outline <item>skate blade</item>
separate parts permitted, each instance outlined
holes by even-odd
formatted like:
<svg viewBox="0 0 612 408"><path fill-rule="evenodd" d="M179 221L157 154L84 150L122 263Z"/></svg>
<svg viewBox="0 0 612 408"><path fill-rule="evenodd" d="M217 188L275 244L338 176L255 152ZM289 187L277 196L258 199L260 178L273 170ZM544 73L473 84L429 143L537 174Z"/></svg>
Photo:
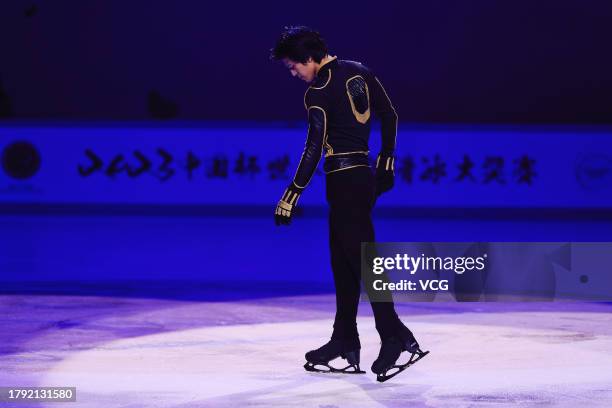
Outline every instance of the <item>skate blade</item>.
<svg viewBox="0 0 612 408"><path fill-rule="evenodd" d="M315 363L307 362L304 366L305 370L310 372L327 373L331 373L354 374L365 374L366 371L360 370L359 366L350 365L341 369L335 368L331 366L325 364L319 363ZM317 366L325 367L325 369L316 368Z"/></svg>
<svg viewBox="0 0 612 408"><path fill-rule="evenodd" d="M429 350L424 352L416 353L410 357L409 361L402 365L395 365L386 370L385 373L377 375L377 382L384 382L390 379L399 374L414 364L428 354L429 354ZM399 370L389 375L385 374L390 370L394 369L398 369ZM419 355L414 360L415 355Z"/></svg>
<svg viewBox="0 0 612 408"><path fill-rule="evenodd" d="M341 369L337 369L333 367L332 368L332 372L338 373L349 374L365 374L366 372L360 369L358 365L356 366L354 365L350 365L346 367Z"/></svg>

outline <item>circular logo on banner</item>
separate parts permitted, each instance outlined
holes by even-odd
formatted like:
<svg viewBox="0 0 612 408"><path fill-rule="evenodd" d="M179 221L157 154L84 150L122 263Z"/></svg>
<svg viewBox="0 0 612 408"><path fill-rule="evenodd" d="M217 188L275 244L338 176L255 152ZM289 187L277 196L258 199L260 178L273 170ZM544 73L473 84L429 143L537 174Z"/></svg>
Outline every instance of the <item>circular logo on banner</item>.
<svg viewBox="0 0 612 408"><path fill-rule="evenodd" d="M22 180L30 178L38 172L41 164L41 158L39 153L35 146L29 142L25 141L18 141L10 144L3 150L1 159L2 167L6 174L13 178Z"/></svg>
<svg viewBox="0 0 612 408"><path fill-rule="evenodd" d="M612 186L612 158L606 155L598 153L579 155L575 167L575 173L578 182L583 189L590 190L601 190L601 189Z"/></svg>

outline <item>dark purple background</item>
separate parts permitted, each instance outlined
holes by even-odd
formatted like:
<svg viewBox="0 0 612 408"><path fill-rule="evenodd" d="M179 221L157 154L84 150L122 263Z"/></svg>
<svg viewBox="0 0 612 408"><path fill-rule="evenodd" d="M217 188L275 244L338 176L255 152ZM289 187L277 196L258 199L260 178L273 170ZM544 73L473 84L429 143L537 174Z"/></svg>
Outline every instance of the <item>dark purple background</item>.
<svg viewBox="0 0 612 408"><path fill-rule="evenodd" d="M238 2L110 0L100 1L27 1L13 0L0 3L0 107L1 116L24 118L101 119L141 119L150 117L146 95L153 89L178 106L178 119L235 120L304 120L302 96L306 84L291 77L283 67L268 60L268 52L284 24L308 24L320 30L329 42L332 54L366 63L378 74L397 107L401 121L418 122L612 123L612 58L610 52L612 6L609 1L489 0L432 0L425 2L384 1L368 2Z"/></svg>

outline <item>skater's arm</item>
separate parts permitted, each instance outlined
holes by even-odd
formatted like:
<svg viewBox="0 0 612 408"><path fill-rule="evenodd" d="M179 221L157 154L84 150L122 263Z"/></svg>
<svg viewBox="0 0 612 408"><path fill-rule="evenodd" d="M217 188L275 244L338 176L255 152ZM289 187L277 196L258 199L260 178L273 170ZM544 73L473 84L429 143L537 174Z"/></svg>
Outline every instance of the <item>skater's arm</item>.
<svg viewBox="0 0 612 408"><path fill-rule="evenodd" d="M394 107L385 89L377 77L371 74L370 79L370 84L372 100L372 108L381 121L381 127L382 147L379 155L386 157L393 157L396 146L398 116Z"/></svg>
<svg viewBox="0 0 612 408"><path fill-rule="evenodd" d="M381 122L381 127L382 147L378 155L376 163L376 194L377 196L391 189L394 185L394 156L396 144L398 116L394 107L385 89L377 77L370 73L370 84L372 99L372 107Z"/></svg>
<svg viewBox="0 0 612 408"><path fill-rule="evenodd" d="M305 98L305 104L308 114L308 127L307 138L302 156L294 177L291 183L285 191L275 210L275 219L276 225L288 225L290 224L293 211L303 190L309 183L317 167L322 155L323 145L327 130L328 114L327 96L315 89L307 91Z"/></svg>
<svg viewBox="0 0 612 408"><path fill-rule="evenodd" d="M314 89L309 89L305 96L305 105L308 115L308 127L307 138L301 158L293 180L293 185L299 189L303 190L309 183L317 167L322 155L324 139L327 131L328 115L328 106L326 94L320 90Z"/></svg>

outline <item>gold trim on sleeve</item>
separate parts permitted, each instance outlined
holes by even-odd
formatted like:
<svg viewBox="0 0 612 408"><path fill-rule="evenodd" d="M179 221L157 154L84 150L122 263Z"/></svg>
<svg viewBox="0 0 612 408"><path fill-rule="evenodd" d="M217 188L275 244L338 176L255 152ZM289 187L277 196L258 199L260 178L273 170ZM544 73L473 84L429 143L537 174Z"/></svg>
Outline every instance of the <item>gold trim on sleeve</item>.
<svg viewBox="0 0 612 408"><path fill-rule="evenodd" d="M376 80L383 91L395 115L396 119L396 128L394 142L394 150L396 147L396 141L398 130L398 121L399 123L398 115L386 91L381 83L375 75L374 78Z"/></svg>
<svg viewBox="0 0 612 408"><path fill-rule="evenodd" d="M327 86L331 79L331 71L330 69L328 79L325 84L321 87L317 87L309 86L306 90L304 94L303 100L305 109L308 110L308 107L306 101L306 97L308 93L308 91L312 89L317 90L319 90L324 88Z"/></svg>
<svg viewBox="0 0 612 408"><path fill-rule="evenodd" d="M326 140L327 130L327 118L325 110L318 106L314 105L306 109L309 110L314 108L319 109L323 112L324 118L323 141L317 162L315 166L315 169L309 178L304 186L300 186L295 182L295 178L300 167L303 159L304 155L303 153L293 178L293 184L299 188L302 189L307 187L312 178L312 176L316 170L320 161L321 157L323 154L323 148ZM310 133L310 122L308 126L307 135L311 134Z"/></svg>
<svg viewBox="0 0 612 408"><path fill-rule="evenodd" d="M311 87L307 88L304 94L303 101L305 109L308 110L308 107L306 101L306 97L308 93L308 91L311 89L309 88Z"/></svg>

